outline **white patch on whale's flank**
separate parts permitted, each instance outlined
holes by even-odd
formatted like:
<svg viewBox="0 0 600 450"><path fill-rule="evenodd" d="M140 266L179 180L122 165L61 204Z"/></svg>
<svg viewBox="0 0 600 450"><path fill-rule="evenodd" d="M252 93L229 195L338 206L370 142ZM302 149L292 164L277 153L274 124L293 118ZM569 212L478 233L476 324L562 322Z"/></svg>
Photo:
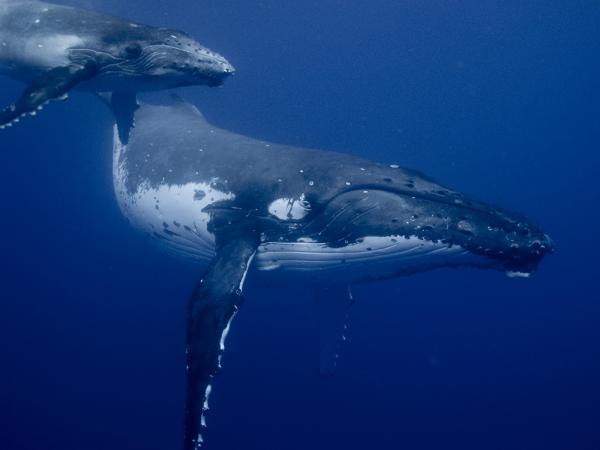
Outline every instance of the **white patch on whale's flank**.
<svg viewBox="0 0 600 450"><path fill-rule="evenodd" d="M12 44L11 48L16 54L11 56L16 60L28 65L35 67L54 67L66 65L70 63L68 56L68 50L71 48L83 47L84 41L80 36L69 34L56 34L45 36L34 36L24 39L19 43Z"/></svg>
<svg viewBox="0 0 600 450"><path fill-rule="evenodd" d="M114 187L120 208L133 224L157 238L176 253L205 261L212 259L214 255L215 238L213 234L209 232L207 227L210 215L203 209L214 203L235 198L233 194L220 191L207 183L188 183L181 185L162 185L155 187L144 184L138 186L136 193L129 192L126 185L128 176L126 168L127 147L119 141L117 127L114 128L113 171Z"/></svg>
<svg viewBox="0 0 600 450"><path fill-rule="evenodd" d="M269 213L281 220L299 220L305 217L310 210L310 204L306 201L304 193L298 199L286 198L280 198L273 201L268 208Z"/></svg>

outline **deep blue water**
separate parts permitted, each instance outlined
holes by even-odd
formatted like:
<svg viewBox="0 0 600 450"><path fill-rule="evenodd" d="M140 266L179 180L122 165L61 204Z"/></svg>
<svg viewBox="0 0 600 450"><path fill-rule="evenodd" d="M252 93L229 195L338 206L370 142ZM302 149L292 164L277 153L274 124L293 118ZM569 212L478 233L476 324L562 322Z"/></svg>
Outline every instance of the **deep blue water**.
<svg viewBox="0 0 600 450"><path fill-rule="evenodd" d="M331 149L415 168L479 199L522 212L546 229L556 242L557 250L530 280L512 280L499 273L464 269L439 271L356 288L350 330L338 373L329 379L316 376L317 348L311 293L295 286L284 290L251 288L229 336L225 367L212 393L206 449L546 450L553 449L600 450L600 309L598 252L600 248L600 5L597 1L383 0L210 0L160 1L72 0L66 3L102 10L145 22L183 29L229 58L239 71L222 89L190 88L179 92L199 106L214 124L246 134L289 144ZM185 302L202 271L188 263L168 256L130 226L120 214L111 187L111 116L93 96L73 94L68 102L52 105L40 116L0 133L1 189L0 412L0 450L173 450L181 447L182 428ZM8 104L23 87L7 79L0 79L0 104Z"/></svg>

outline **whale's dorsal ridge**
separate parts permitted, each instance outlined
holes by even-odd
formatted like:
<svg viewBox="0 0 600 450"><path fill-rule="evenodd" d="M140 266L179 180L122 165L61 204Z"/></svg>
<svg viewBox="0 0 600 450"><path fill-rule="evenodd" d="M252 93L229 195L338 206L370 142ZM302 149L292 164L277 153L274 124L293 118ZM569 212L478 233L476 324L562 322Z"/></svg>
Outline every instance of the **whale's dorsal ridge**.
<svg viewBox="0 0 600 450"><path fill-rule="evenodd" d="M172 102L170 107L174 108L181 113L192 117L196 120L207 122L206 118L199 108L193 104L186 100L178 94L172 94L171 97Z"/></svg>

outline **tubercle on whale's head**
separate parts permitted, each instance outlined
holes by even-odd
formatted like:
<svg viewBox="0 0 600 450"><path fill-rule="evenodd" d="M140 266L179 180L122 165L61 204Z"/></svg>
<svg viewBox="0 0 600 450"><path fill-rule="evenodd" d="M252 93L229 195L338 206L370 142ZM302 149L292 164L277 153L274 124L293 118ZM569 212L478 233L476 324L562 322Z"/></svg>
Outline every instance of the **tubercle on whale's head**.
<svg viewBox="0 0 600 450"><path fill-rule="evenodd" d="M225 57L207 48L183 32L168 29L147 27L142 25L131 24L132 29L130 33L125 34L126 38L110 42L110 56L105 64L100 64L103 74L115 76L121 78L131 78L148 90L197 85L220 86L235 70Z"/></svg>

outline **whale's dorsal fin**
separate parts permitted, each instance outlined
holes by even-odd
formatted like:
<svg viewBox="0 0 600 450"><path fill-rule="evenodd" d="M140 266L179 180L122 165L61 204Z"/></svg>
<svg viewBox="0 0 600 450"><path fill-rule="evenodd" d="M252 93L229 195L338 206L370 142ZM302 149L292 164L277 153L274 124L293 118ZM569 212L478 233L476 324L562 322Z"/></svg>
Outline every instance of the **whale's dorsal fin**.
<svg viewBox="0 0 600 450"><path fill-rule="evenodd" d="M187 372L187 393L185 415L185 450L198 450L202 445L203 440L201 432L206 425L205 418L213 379L220 369L220 361L229 327L236 312L241 304L245 279L260 240L259 233L250 225L237 223L233 225L227 225L222 229L216 230L217 253L204 276L197 286L190 300L188 310L186 346Z"/></svg>
<svg viewBox="0 0 600 450"><path fill-rule="evenodd" d="M320 287L315 290L315 301L319 338L320 351L319 354L319 375L330 375L335 372L341 349L346 338L345 334L346 332L350 309L354 305L354 301L350 287L342 285L335 285L331 286Z"/></svg>
<svg viewBox="0 0 600 450"><path fill-rule="evenodd" d="M52 100L63 100L67 98L68 92L81 82L94 76L97 72L97 67L91 63L86 65L71 65L52 68L41 75L28 86L17 101L0 112L0 128L11 126L22 118L27 114L34 115L46 104Z"/></svg>
<svg viewBox="0 0 600 450"><path fill-rule="evenodd" d="M139 107L139 104L135 92L113 92L110 98L110 106L116 122L119 135L119 138L123 144L127 144L130 136L131 130L135 125L135 113Z"/></svg>
<svg viewBox="0 0 600 450"><path fill-rule="evenodd" d="M116 123L120 142L125 145L128 144L131 133L135 125L135 113L141 107L135 92L97 92L96 95L111 111Z"/></svg>

